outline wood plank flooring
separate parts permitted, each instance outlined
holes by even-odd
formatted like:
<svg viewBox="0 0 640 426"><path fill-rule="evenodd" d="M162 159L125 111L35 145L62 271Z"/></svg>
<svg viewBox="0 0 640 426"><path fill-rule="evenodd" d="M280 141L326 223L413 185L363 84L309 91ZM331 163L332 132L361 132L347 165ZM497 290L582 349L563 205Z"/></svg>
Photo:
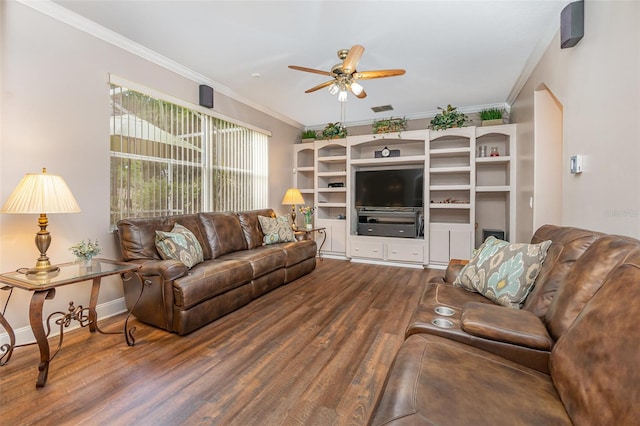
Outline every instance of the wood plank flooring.
<svg viewBox="0 0 640 426"><path fill-rule="evenodd" d="M79 424L102 425L362 425L367 423L384 382L385 375L403 339L404 330L428 279L441 272L352 263L325 258L313 273L275 290L244 307L184 337L171 334L137 322L136 345L128 348L122 335L91 334L86 328L67 333L61 352L51 363L47 387L35 389L39 355L36 345L17 349L8 365L0 368L0 425L74 425ZM113 330L121 327L124 315L100 321L102 329Z"/></svg>

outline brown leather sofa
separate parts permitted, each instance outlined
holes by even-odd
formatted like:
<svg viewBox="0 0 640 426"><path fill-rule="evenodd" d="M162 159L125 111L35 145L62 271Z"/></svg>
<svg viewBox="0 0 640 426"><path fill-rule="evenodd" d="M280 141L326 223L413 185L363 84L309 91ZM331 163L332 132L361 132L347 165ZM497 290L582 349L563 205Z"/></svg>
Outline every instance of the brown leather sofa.
<svg viewBox="0 0 640 426"><path fill-rule="evenodd" d="M437 283L429 283L406 331L406 337L387 376L385 387L370 421L372 425L391 424L437 424L442 425L493 424L631 424L640 417L640 331L640 241L632 238L602 234L580 229L547 225L539 229L532 239L533 243L549 239L553 241L533 290L520 311L496 305L480 295L453 286L444 279ZM452 309L451 328L440 328L432 321L442 317L433 311L438 305ZM447 271L444 276L450 281L455 275L455 271Z"/></svg>
<svg viewBox="0 0 640 426"><path fill-rule="evenodd" d="M316 241L310 240L263 245L263 233L257 216L275 217L274 210L268 209L242 212L203 213L152 218L125 219L118 222L116 234L124 261L140 264L139 274L144 283L144 290L139 300L141 285L137 277L123 282L126 306L138 320L183 335L203 326L278 287L311 272L316 267ZM202 247L204 261L189 269L179 260L162 260L155 246L155 231L170 231L176 223L185 227L193 233Z"/></svg>

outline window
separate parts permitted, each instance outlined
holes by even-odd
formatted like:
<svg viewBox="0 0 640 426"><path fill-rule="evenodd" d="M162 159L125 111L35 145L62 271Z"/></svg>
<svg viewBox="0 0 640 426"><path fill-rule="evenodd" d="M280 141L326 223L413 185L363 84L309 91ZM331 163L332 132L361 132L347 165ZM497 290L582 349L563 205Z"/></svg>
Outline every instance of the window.
<svg viewBox="0 0 640 426"><path fill-rule="evenodd" d="M112 83L111 89L110 145L111 161L111 224L114 228L118 220L128 217L147 217L194 213L201 211L236 211L263 208L267 207L268 177L267 135L263 133L172 103Z"/></svg>

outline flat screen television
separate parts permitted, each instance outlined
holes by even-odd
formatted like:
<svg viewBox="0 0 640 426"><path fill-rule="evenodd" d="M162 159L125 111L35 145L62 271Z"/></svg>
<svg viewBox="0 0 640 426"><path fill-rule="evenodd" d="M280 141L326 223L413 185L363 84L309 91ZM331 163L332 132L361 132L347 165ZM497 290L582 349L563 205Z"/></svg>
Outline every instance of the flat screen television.
<svg viewBox="0 0 640 426"><path fill-rule="evenodd" d="M362 207L389 208L400 207L424 207L424 202L423 198L424 190L424 169L395 169L390 170L356 171L355 176L355 207Z"/></svg>

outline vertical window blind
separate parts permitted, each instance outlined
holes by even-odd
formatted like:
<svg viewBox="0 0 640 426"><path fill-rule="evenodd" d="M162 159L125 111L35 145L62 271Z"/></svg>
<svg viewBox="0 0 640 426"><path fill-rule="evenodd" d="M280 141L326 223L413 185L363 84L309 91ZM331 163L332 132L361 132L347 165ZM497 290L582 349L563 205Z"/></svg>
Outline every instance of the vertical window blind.
<svg viewBox="0 0 640 426"><path fill-rule="evenodd" d="M201 211L234 211L265 208L268 202L268 137L263 133L117 85L111 84L110 144L111 162L111 224L114 228L118 220L128 217L147 217L194 213Z"/></svg>

